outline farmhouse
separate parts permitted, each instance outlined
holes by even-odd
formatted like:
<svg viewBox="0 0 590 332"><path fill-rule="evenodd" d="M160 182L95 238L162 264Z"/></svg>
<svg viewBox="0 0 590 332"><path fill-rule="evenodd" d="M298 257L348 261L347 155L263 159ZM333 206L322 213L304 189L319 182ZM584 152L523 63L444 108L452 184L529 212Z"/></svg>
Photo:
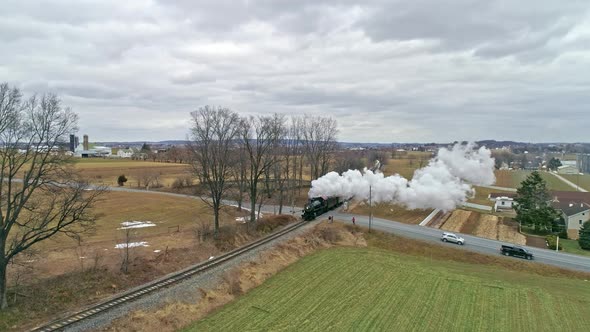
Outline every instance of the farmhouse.
<svg viewBox="0 0 590 332"><path fill-rule="evenodd" d="M590 205L582 202L560 202L554 205L554 207L561 211L567 230L568 238L576 240L579 238L579 231L584 222L590 220Z"/></svg>
<svg viewBox="0 0 590 332"><path fill-rule="evenodd" d="M590 192L557 191L550 191L551 205L560 212L565 222L569 239L579 239L578 233L582 224L590 219ZM514 208L516 193L490 193L488 197L490 200L495 202L494 207L494 211L506 211Z"/></svg>
<svg viewBox="0 0 590 332"><path fill-rule="evenodd" d="M135 152L131 149L119 149L116 154L117 157L122 158L132 158L132 157Z"/></svg>
<svg viewBox="0 0 590 332"><path fill-rule="evenodd" d="M579 238L579 231L582 224L590 219L590 192L552 191L551 191L550 193L553 198L552 203L553 207L557 209L561 212L565 222L568 238L575 240Z"/></svg>

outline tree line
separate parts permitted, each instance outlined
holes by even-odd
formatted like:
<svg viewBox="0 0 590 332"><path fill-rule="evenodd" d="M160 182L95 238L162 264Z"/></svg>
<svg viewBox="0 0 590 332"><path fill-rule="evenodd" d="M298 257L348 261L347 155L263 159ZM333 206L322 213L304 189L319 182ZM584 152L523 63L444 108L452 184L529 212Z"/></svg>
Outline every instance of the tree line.
<svg viewBox="0 0 590 332"><path fill-rule="evenodd" d="M96 217L92 212L92 208L107 188L89 186L73 166L76 160L66 153L69 135L78 131L78 116L69 108L63 106L60 98L53 94L24 96L19 89L4 83L0 85L0 310L7 307L7 265L18 255L40 242L61 233L77 239L93 228ZM256 213L264 199L274 195L278 200L280 214L285 204L293 203L306 177L317 178L330 170L333 152L337 149L336 136L338 132L336 121L328 117L303 115L287 117L283 115L240 116L235 112L226 108L206 106L192 112L191 142L187 147L169 150L167 156L172 159L190 160L194 172L214 211L215 233L219 232L219 210L230 189L236 192L240 207L247 198L250 203L250 221L256 221ZM120 178L118 183L123 184L126 179Z"/></svg>
<svg viewBox="0 0 590 332"><path fill-rule="evenodd" d="M294 205L295 198L300 192L306 176L315 179L330 171L333 154L337 148L337 122L329 117L304 115L287 117L279 114L252 116L242 116L228 108L205 106L191 113L192 123L190 134L191 141L189 145L193 170L208 198L206 202L213 208L215 236L219 231L219 212L230 191L236 194L240 209L245 199L249 199L250 222L256 221L256 214L265 198L276 197L280 214L286 204ZM304 174L304 169L309 170L310 174Z"/></svg>

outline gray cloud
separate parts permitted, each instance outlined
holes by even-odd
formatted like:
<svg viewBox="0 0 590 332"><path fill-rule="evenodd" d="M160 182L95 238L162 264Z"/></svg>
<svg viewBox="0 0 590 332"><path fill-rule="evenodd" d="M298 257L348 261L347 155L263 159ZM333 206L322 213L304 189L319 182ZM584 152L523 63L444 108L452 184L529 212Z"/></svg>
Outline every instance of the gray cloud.
<svg viewBox="0 0 590 332"><path fill-rule="evenodd" d="M0 18L0 79L21 87L26 93L51 91L59 94L80 116L80 129L97 140L139 140L184 139L188 130L189 112L205 104L223 105L245 114L319 114L337 117L342 141L447 141L490 138L535 141L585 141L584 113L590 101L590 78L586 73L589 66L590 6L586 1L425 1L269 1L128 1L122 3L111 0L96 2L53 0L30 2L6 0Z"/></svg>

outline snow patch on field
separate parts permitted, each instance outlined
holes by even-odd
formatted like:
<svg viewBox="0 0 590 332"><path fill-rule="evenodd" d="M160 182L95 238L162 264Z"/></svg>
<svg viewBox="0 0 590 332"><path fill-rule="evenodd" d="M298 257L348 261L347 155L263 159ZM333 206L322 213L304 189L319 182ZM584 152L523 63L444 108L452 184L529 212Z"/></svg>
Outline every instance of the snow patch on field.
<svg viewBox="0 0 590 332"><path fill-rule="evenodd" d="M117 244L115 247L117 249L121 249L129 247L129 248L136 247L148 247L149 245L144 241L140 242L136 242L126 243Z"/></svg>
<svg viewBox="0 0 590 332"><path fill-rule="evenodd" d="M150 221L126 221L121 223L122 227L117 229L121 230L128 229L137 228L152 227L157 225Z"/></svg>
<svg viewBox="0 0 590 332"><path fill-rule="evenodd" d="M236 217L235 220L236 222L245 223L249 220L249 216L244 216L246 217ZM263 214L259 212L256 217L257 221L259 219L262 219L264 215ZM252 210L245 207L242 207L242 209L247 211L251 211ZM229 204L231 205L228 205L234 207L238 208L238 205ZM259 213L259 217L258 215Z"/></svg>

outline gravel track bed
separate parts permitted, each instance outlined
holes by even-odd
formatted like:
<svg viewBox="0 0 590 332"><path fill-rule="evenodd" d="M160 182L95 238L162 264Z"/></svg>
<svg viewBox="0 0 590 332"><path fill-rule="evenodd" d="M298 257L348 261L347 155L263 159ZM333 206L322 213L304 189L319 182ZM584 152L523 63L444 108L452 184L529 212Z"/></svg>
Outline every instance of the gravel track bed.
<svg viewBox="0 0 590 332"><path fill-rule="evenodd" d="M131 311L155 309L167 303L181 301L193 303L200 299L201 295L198 288L208 289L213 288L221 282L225 272L245 262L252 261L258 258L261 252L301 234L316 225L318 221L313 221L285 235L228 262L223 263L205 272L189 278L181 282L152 293L145 295L138 299L129 303L122 304L114 308L98 314L82 321L66 327L63 331L85 331L100 330L105 328L114 320L126 315Z"/></svg>

